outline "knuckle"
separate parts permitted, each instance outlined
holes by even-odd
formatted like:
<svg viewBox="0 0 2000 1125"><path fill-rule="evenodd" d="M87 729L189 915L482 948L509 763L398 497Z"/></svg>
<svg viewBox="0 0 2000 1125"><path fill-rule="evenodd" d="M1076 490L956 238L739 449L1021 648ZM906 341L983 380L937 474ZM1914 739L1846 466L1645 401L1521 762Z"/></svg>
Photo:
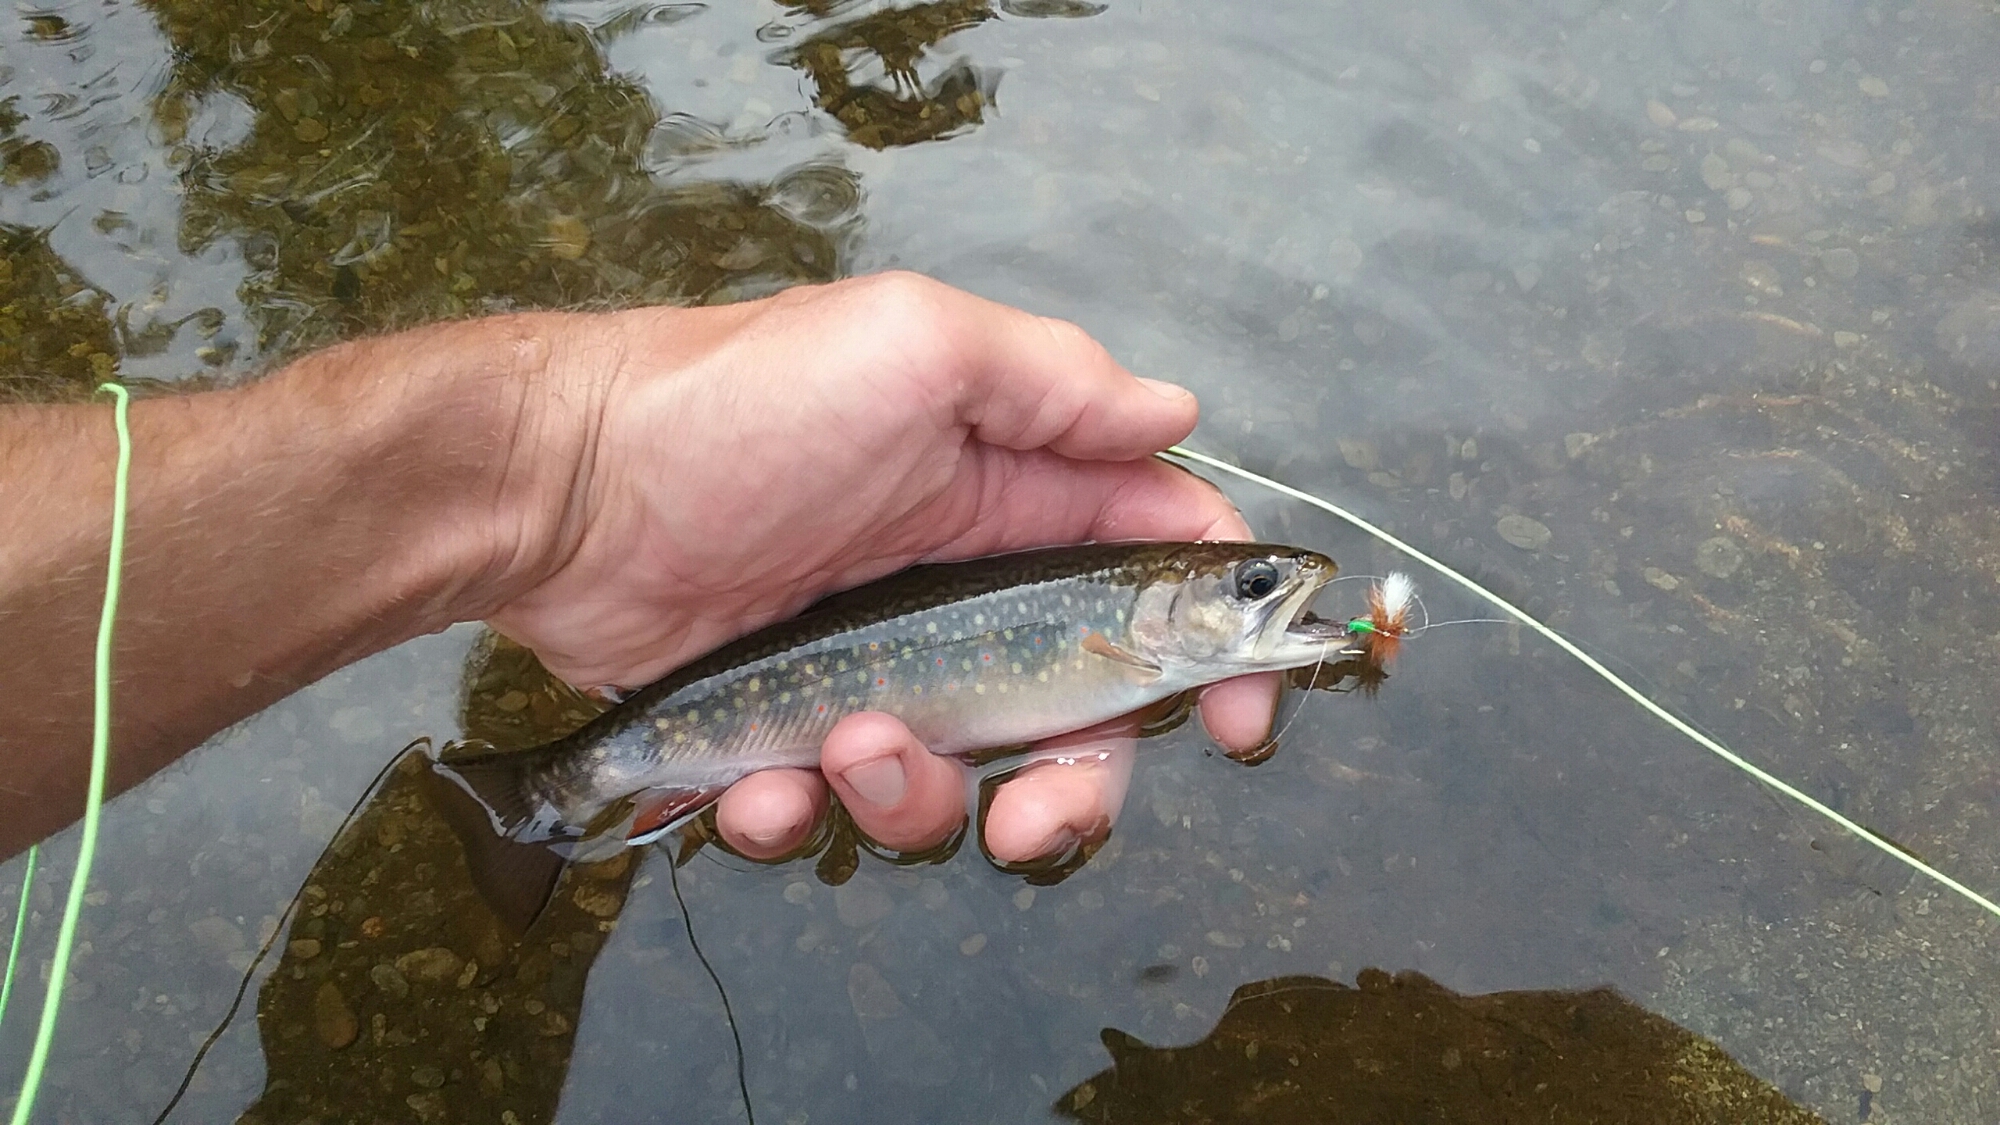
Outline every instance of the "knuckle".
<svg viewBox="0 0 2000 1125"><path fill-rule="evenodd" d="M1059 318L1043 317L1041 321L1047 331L1057 344L1067 348L1077 348L1094 352L1102 350L1097 341L1081 326L1071 321Z"/></svg>
<svg viewBox="0 0 2000 1125"><path fill-rule="evenodd" d="M869 331L896 338L907 347L918 347L926 350L947 348L957 336L958 322L950 288L923 275L907 271L890 271L860 280L857 294L864 306L865 319Z"/></svg>

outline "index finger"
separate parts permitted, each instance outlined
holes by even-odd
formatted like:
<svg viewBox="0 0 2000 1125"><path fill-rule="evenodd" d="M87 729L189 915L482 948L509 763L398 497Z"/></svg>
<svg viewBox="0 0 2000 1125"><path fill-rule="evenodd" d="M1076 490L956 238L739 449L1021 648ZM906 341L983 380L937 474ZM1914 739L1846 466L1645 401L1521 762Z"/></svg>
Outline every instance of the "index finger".
<svg viewBox="0 0 2000 1125"><path fill-rule="evenodd" d="M1133 460L1166 448L1191 433L1199 412L1194 396L1182 387L1136 377L1077 325L999 304L913 273L892 272L842 283L856 301L867 302L868 315L850 321L873 339L892 338L925 384L916 389L958 424L969 426L979 441L1014 450L1046 449L1077 460Z"/></svg>
<svg viewBox="0 0 2000 1125"><path fill-rule="evenodd" d="M1239 512L1216 487L1192 473L1157 458L1115 463L1074 461L1042 450L1024 453L981 446L966 453L979 461L975 474L981 485L945 502L970 507L969 511L922 510L906 528L895 529L884 541L905 537L916 542L940 523L965 527L964 533L922 554L933 560L960 559L1059 544L1132 540L1248 540L1252 533Z"/></svg>

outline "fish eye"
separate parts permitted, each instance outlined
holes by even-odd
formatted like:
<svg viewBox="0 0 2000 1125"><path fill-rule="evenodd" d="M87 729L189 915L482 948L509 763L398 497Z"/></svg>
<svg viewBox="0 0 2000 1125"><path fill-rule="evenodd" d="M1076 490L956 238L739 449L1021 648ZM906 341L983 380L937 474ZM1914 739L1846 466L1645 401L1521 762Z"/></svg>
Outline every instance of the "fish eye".
<svg viewBox="0 0 2000 1125"><path fill-rule="evenodd" d="M1234 572L1234 586L1237 597L1247 600L1258 600L1268 595L1277 587L1280 578L1278 569L1269 559L1257 558L1240 563Z"/></svg>

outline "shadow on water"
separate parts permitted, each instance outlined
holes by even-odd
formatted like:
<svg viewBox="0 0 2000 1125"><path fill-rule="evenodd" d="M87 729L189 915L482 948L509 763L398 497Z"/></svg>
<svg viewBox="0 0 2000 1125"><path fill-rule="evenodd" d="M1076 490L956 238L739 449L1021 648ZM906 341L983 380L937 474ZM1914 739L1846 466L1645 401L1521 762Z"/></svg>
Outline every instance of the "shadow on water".
<svg viewBox="0 0 2000 1125"><path fill-rule="evenodd" d="M1327 1122L1394 1122L1400 1125L1707 1125L1721 1120L1746 1125L1824 1125L1822 1118L1796 1105L1705 1040L1605 989L1461 995L1414 971L1395 975L1372 969L1360 972L1355 987L1308 975L1245 983L1231 995L1226 1012L1206 1037L1185 1047L1154 1047L1113 1028L1101 1033L1113 1065L1065 1093L1054 1105L1060 1117L1096 1125L1304 1125Z"/></svg>
<svg viewBox="0 0 2000 1125"><path fill-rule="evenodd" d="M573 869L543 918L518 940L496 921L469 880L458 841L430 804L433 777L422 752L407 752L351 824L335 838L306 879L280 961L259 990L256 1011L267 1074L263 1093L239 1120L247 1124L390 1119L542 1122L552 1119L573 1048L589 968L610 936L638 864L636 851ZM460 714L466 734L502 748L525 748L559 736L598 710L590 701L544 673L529 653L488 634L468 661Z"/></svg>

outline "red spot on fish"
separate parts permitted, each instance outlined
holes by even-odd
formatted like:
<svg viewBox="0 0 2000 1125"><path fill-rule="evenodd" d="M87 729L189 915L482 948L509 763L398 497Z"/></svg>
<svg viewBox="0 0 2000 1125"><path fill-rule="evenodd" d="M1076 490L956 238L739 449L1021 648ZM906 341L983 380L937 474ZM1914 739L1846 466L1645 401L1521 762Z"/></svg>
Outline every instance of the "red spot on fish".
<svg viewBox="0 0 2000 1125"><path fill-rule="evenodd" d="M992 661L992 657L990 653L982 653L982 661L989 663Z"/></svg>
<svg viewBox="0 0 2000 1125"><path fill-rule="evenodd" d="M945 660L942 656L935 659L935 666L940 667L945 666Z"/></svg>
<svg viewBox="0 0 2000 1125"><path fill-rule="evenodd" d="M819 714L823 714L826 712L827 708L825 704L821 704L817 706L816 713Z"/></svg>
<svg viewBox="0 0 2000 1125"><path fill-rule="evenodd" d="M886 685L886 678L877 678L876 684L878 687Z"/></svg>

